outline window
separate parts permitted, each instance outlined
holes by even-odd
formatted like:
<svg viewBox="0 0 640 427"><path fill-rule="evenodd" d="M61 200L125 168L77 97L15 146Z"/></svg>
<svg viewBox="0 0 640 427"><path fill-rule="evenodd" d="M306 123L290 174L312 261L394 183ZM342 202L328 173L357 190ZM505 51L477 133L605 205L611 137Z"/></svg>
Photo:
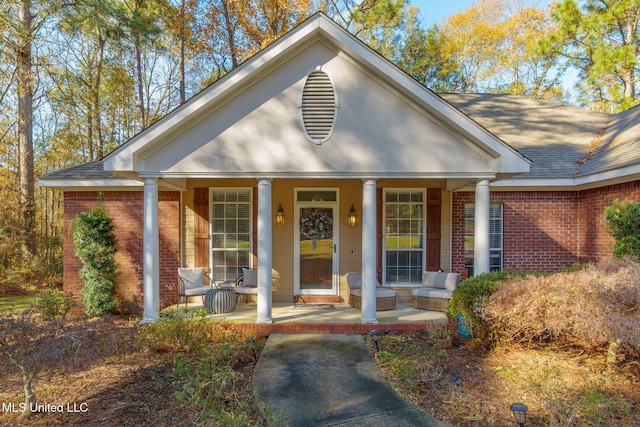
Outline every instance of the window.
<svg viewBox="0 0 640 427"><path fill-rule="evenodd" d="M384 222L384 235L385 249L384 254L385 284L413 284L421 282L425 257L424 246L425 227L424 216L424 204L425 194L423 190L385 190Z"/></svg>
<svg viewBox="0 0 640 427"><path fill-rule="evenodd" d="M502 271L502 227L503 221L502 216L503 204L490 204L490 271ZM469 277L473 276L474 258L474 235L475 213L475 204L465 204L465 268L467 268L469 273Z"/></svg>
<svg viewBox="0 0 640 427"><path fill-rule="evenodd" d="M241 268L250 266L251 240L251 199L252 189L213 189L212 194L211 225L212 257L212 270L213 280L218 281L234 280L242 273Z"/></svg>

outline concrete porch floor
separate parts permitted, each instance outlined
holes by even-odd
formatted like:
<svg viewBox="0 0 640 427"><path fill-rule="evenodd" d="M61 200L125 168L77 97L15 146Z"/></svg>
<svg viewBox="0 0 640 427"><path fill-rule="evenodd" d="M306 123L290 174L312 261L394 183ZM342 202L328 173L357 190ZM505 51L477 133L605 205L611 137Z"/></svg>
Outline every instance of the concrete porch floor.
<svg viewBox="0 0 640 427"><path fill-rule="evenodd" d="M416 309L410 304L403 302L398 302L395 310L376 311L376 316L379 324L362 324L360 320L362 312L346 303L333 303L334 309L311 308L315 304L308 304L309 307L296 306L292 303L272 303L272 324L256 324L256 303L251 301L244 303L241 298L236 304L234 312L208 315L211 319L231 321L247 335L268 335L272 333L353 333L357 334L368 333L373 329L395 331L403 331L421 329L429 325L448 323L448 318L446 313ZM204 308L200 298L192 298L188 305L188 310L195 310Z"/></svg>

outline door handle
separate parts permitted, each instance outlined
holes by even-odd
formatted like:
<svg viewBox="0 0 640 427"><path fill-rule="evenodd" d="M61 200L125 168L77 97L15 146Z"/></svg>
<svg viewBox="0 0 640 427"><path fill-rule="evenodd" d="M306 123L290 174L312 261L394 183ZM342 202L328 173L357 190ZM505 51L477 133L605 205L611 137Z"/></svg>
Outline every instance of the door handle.
<svg viewBox="0 0 640 427"><path fill-rule="evenodd" d="M337 253L337 248L336 250L337 246L334 242L333 248L334 252L334 254Z"/></svg>

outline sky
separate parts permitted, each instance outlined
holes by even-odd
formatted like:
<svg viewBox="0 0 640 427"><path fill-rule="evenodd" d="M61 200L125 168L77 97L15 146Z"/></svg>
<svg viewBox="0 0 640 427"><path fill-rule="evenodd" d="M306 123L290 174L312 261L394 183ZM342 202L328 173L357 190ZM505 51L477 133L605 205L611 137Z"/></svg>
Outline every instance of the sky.
<svg viewBox="0 0 640 427"><path fill-rule="evenodd" d="M467 9L472 5L478 2L478 0L409 0L410 4L416 6L420 9L423 26L427 28L431 27L433 24L442 22L443 20L452 15ZM568 91L572 91L577 79L577 71L571 69L564 77L562 85ZM555 0L524 0L527 5L532 5L545 9Z"/></svg>
<svg viewBox="0 0 640 427"><path fill-rule="evenodd" d="M410 4L416 6L420 9L423 20L424 27L430 27L432 24L441 22L449 16L464 10L476 2L476 0L409 0ZM528 0L526 4L535 5L542 8L546 8L553 0Z"/></svg>

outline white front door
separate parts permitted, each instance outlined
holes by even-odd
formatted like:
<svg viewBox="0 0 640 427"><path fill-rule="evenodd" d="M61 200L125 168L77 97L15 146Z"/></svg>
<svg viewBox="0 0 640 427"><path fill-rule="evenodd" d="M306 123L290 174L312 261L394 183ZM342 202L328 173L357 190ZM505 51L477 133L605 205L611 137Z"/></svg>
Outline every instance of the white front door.
<svg viewBox="0 0 640 427"><path fill-rule="evenodd" d="M337 216L338 208L337 190L317 190L298 189L296 193L295 222L295 249L294 253L295 261L294 269L295 275L295 295L337 295L338 289L338 220Z"/></svg>

